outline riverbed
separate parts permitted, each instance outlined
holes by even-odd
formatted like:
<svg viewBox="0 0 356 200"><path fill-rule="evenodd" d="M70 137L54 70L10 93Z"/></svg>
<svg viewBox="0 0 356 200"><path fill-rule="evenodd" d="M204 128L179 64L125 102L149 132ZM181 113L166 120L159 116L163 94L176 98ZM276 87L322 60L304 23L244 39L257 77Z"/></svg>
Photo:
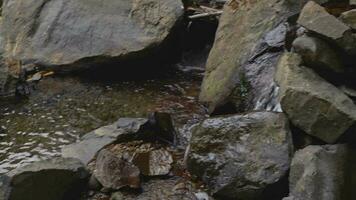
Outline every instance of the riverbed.
<svg viewBox="0 0 356 200"><path fill-rule="evenodd" d="M131 73L125 74L120 74L120 79L115 76L108 76L110 71L103 72L102 70L76 75L56 75L42 79L36 84L32 86L31 94L26 97L8 99L0 103L0 173L4 173L16 167L40 160L58 156L62 147L78 141L82 135L97 128L111 123L121 117L145 117L151 112L158 111L172 113L174 121L181 133L182 144L184 144L184 132L188 126L201 120L206 114L204 107L198 103L198 96L202 75L202 70L195 67L185 66L177 64L162 69L157 73L142 74L138 77ZM101 80L101 76L105 76L105 80Z"/></svg>

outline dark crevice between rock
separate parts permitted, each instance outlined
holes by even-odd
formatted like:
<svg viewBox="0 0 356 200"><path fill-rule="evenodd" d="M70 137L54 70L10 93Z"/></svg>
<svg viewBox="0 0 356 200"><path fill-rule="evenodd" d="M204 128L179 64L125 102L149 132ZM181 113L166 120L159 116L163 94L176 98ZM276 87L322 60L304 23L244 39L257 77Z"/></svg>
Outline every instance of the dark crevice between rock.
<svg viewBox="0 0 356 200"><path fill-rule="evenodd" d="M326 143L319 139L313 136L307 134L302 130L290 123L290 127L292 134L292 138L294 147L294 151L296 151L300 149L302 149L310 145L325 145Z"/></svg>

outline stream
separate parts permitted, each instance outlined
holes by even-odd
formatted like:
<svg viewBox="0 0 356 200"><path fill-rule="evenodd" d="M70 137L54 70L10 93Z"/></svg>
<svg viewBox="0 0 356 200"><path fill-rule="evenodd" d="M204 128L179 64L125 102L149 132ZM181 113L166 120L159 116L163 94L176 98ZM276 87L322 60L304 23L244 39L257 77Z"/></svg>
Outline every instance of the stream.
<svg viewBox="0 0 356 200"><path fill-rule="evenodd" d="M61 147L78 141L80 136L97 128L111 123L122 117L145 117L151 112L157 111L173 113L173 120L184 130L184 125L197 122L205 116L205 109L197 101L202 72L195 72L197 67L187 67L178 64L161 69L160 73L152 73L136 79L128 78L118 80L105 74L101 75L105 77L105 81L96 77L100 72L91 72L87 75L73 76L56 76L45 78L35 85L32 93L26 98L14 99L0 103L0 122L1 126L0 141L0 173L5 173L14 168L36 161L53 157L60 155ZM125 77L134 77L131 73L121 75Z"/></svg>

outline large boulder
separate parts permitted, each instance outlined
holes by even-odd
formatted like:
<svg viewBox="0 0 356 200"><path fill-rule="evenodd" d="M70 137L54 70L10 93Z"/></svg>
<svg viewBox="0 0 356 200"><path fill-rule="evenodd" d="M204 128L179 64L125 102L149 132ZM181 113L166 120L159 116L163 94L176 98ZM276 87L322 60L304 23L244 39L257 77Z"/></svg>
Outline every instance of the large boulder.
<svg viewBox="0 0 356 200"><path fill-rule="evenodd" d="M37 162L21 168L16 169L1 177L0 180L0 199L5 200L47 200L76 200L85 188L88 174L83 164L78 160L70 158L55 158L55 159Z"/></svg>
<svg viewBox="0 0 356 200"><path fill-rule="evenodd" d="M126 59L134 56L145 55L149 50L165 41L178 20L183 14L183 6L181 0L148 0L144 1L138 0L65 0L5 0L3 6L3 16L4 20L2 33L4 34L6 58L9 64L19 60L20 67L34 66L63 66L56 69L61 69L65 66L83 66L89 63ZM19 66L8 65L13 68Z"/></svg>
<svg viewBox="0 0 356 200"><path fill-rule="evenodd" d="M238 109L247 110L255 109L258 110L278 110L278 103L276 99L275 85L273 79L276 65L280 56L284 50L286 36L289 32L289 25L285 23L288 20L289 16L293 16L299 12L302 4L302 1L279 0L239 1L233 0L225 5L224 12L221 17L214 45L211 51L207 62L205 75L200 96L200 100L208 105L210 112L219 110L227 104L234 104ZM320 0L319 3L325 3L325 0Z"/></svg>
<svg viewBox="0 0 356 200"><path fill-rule="evenodd" d="M243 115L236 115L224 117L210 118L202 122L195 130L192 136L191 143L191 149L188 159L188 168L191 174L199 178L205 183L212 194L223 199L236 199L240 200L261 199L277 199L283 197L285 191L282 183L288 171L292 152L292 142L287 119L282 113L264 112L255 112Z"/></svg>
<svg viewBox="0 0 356 200"><path fill-rule="evenodd" d="M294 125L307 133L328 143L335 143L351 126L355 124L356 116L356 107L351 99L340 90L333 85L329 83L315 73L312 69L301 66L302 60L300 56L294 53L285 53L280 59L276 76L276 81L280 87L279 96L282 108Z"/></svg>
<svg viewBox="0 0 356 200"><path fill-rule="evenodd" d="M284 199L297 200L352 200L356 198L355 193L354 186L356 179L356 156L355 151L346 145L342 145L309 146L304 149L297 151L292 161L289 180L290 182L290 197Z"/></svg>

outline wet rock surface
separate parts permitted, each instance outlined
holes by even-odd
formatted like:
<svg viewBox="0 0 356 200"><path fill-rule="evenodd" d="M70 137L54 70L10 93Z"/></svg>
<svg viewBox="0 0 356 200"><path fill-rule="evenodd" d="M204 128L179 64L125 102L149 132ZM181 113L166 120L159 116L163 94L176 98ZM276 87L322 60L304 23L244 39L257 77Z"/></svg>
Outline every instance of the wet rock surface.
<svg viewBox="0 0 356 200"><path fill-rule="evenodd" d="M200 95L200 100L208 105L210 111L213 112L220 107L230 102L238 105L234 107L242 107L242 111L257 109L258 110L278 110L277 103L273 101L275 92L273 77L275 72L275 66L280 55L283 51L285 40L288 30L288 24L284 24L289 17L298 12L300 6L298 2L276 1L265 0L267 1L249 2L239 3L239 1L232 1L224 7L224 12L221 18L214 45L207 62L206 71Z"/></svg>
<svg viewBox="0 0 356 200"><path fill-rule="evenodd" d="M224 117L210 118L205 120L197 127L193 133L188 161L188 168L192 175L196 176L206 183L212 194L222 199L240 199L244 200L253 199L277 199L283 197L285 191L282 186L277 190L273 190L273 185L277 185L286 177L291 159L292 149L292 143L287 119L284 115L270 112L256 112L243 115L236 115Z"/></svg>
<svg viewBox="0 0 356 200"><path fill-rule="evenodd" d="M111 0L99 1L53 0L49 1L45 0L26 1L22 0L10 1L4 1L3 8L3 33L5 44L5 56L10 68L18 67L11 64L17 61L26 68L35 65L46 66L63 70L74 70L72 68L84 67L107 61L119 60L136 57L140 58L153 48L161 44L168 36L183 14L183 6L181 1L175 0L158 0L140 1L132 0L116 1ZM70 66L65 69L62 66Z"/></svg>
<svg viewBox="0 0 356 200"><path fill-rule="evenodd" d="M176 126L179 141L186 144L190 134L189 127L205 117L205 109L197 100L201 78L194 73L185 73L174 69L164 70L157 73L146 73L140 77L135 76L131 73L118 75L110 71L94 71L95 77L89 72L81 76L61 76L44 78L38 83L30 96L24 99L12 99L0 101L0 123L2 128L0 146L0 172L4 173L20 165L24 165L28 163L61 155L61 147L81 140L81 136L100 127L113 123L121 117L142 117L147 118L148 113L156 111L171 113ZM96 142L98 139L91 139L90 141ZM182 88L185 94L180 93Z"/></svg>
<svg viewBox="0 0 356 200"><path fill-rule="evenodd" d="M84 165L78 160L74 159L69 159L57 158L55 159L38 162L11 171L5 175L1 176L0 198L6 200L18 200L31 199L46 200L50 199L57 200L61 200L65 199L72 200L78 199L82 191L84 191L84 186L89 174L86 170Z"/></svg>

